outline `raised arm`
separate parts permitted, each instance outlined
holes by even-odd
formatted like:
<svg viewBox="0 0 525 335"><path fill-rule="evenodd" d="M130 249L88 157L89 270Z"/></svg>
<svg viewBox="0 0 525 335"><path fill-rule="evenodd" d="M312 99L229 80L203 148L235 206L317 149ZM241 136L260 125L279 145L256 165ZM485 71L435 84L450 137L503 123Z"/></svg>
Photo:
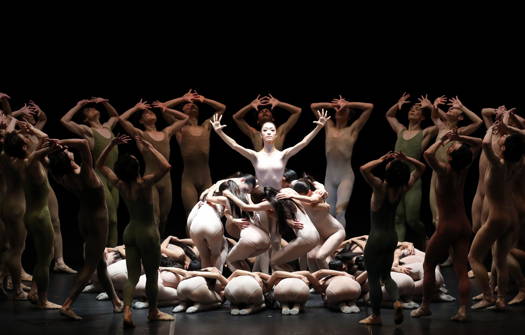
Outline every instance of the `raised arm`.
<svg viewBox="0 0 525 335"><path fill-rule="evenodd" d="M509 121L513 120L513 122L521 127L525 126L521 122L512 111L508 111L504 118L503 117L503 122L507 129L511 132L520 135L520 137L525 138L525 129L516 127L511 125Z"/></svg>
<svg viewBox="0 0 525 335"><path fill-rule="evenodd" d="M386 118L391 127L396 134L397 134L402 130L407 128L397 120L396 114L402 107L405 103L406 104L411 102L407 100L410 96L409 94L405 93L404 92L402 96L398 101L398 102L391 107L386 113Z"/></svg>
<svg viewBox="0 0 525 335"><path fill-rule="evenodd" d="M444 126L444 122L443 122L446 118L446 113L439 107L447 102L447 98L443 95L435 99L432 105L431 118L434 124L440 128Z"/></svg>
<svg viewBox="0 0 525 335"><path fill-rule="evenodd" d="M246 148L240 145L233 139L224 133L223 129L227 125L221 125L220 123L223 115L215 114L210 121L214 129L217 134L225 143L244 157L252 161L255 159L256 155L255 151Z"/></svg>
<svg viewBox="0 0 525 335"><path fill-rule="evenodd" d="M105 122L103 126L108 128L113 129L116 124L117 124L119 120L119 116L118 113L114 107L110 104L108 99L106 99L98 97L99 98L93 98L93 102L101 104L105 109L109 115L109 119Z"/></svg>
<svg viewBox="0 0 525 335"><path fill-rule="evenodd" d="M98 170L109 180L111 184L117 186L121 185L121 182L117 176L111 168L106 165L107 155L112 151L115 146L119 144L127 143L132 139L126 135L120 135L122 136L115 137L104 149L97 160L95 165Z"/></svg>
<svg viewBox="0 0 525 335"><path fill-rule="evenodd" d="M166 103L162 103L156 100L152 105L157 108L161 109L162 115L172 115L173 117L170 125L164 128L163 131L168 137L172 136L181 128L187 123L189 119L188 115L177 110L168 108Z"/></svg>
<svg viewBox="0 0 525 335"><path fill-rule="evenodd" d="M373 109L374 105L370 103L356 102L342 102L342 108L346 108L357 109L361 110L360 116L353 122L351 126L351 130L357 133L359 133L362 129L370 117Z"/></svg>
<svg viewBox="0 0 525 335"><path fill-rule="evenodd" d="M482 143L482 147L483 151L490 162L494 165L501 165L499 157L496 154L493 149L492 144L492 139L494 128L494 127L498 125L499 120L498 122L494 123L487 131L484 138Z"/></svg>
<svg viewBox="0 0 525 335"><path fill-rule="evenodd" d="M424 152L423 156L426 161L436 173L441 174L446 173L448 169L447 170L447 165L436 158L435 154L439 147L443 145L444 141L448 138L446 135L434 143Z"/></svg>
<svg viewBox="0 0 525 335"><path fill-rule="evenodd" d="M136 142L142 146L146 150L152 153L158 164L158 169L152 173L143 176L143 180L146 185L153 185L166 175L171 168L171 166L167 160L150 142L145 140L139 136L135 137Z"/></svg>
<svg viewBox="0 0 525 335"><path fill-rule="evenodd" d="M124 129L130 136L143 136L143 131L137 128L127 119L135 113L139 111L144 110L151 108L152 107L141 99L135 106L128 110L120 116L118 120L120 124Z"/></svg>
<svg viewBox="0 0 525 335"><path fill-rule="evenodd" d="M322 112L318 112L318 120L314 121L316 127L300 141L300 142L293 146L284 150L283 155L285 161L296 154L308 145L319 132L325 125L330 118L327 114L327 111L323 110Z"/></svg>
<svg viewBox="0 0 525 335"><path fill-rule="evenodd" d="M61 139L63 140L58 140L58 144L69 147L74 148L78 151L83 164L82 170L89 169L93 170L93 160L88 141L84 139Z"/></svg>
<svg viewBox="0 0 525 335"><path fill-rule="evenodd" d="M469 109L465 107L458 97L456 97L451 99L450 105L461 110L471 121L471 124L463 127L458 128L458 134L463 135L469 135L473 133L480 127L483 122L482 119Z"/></svg>
<svg viewBox="0 0 525 335"><path fill-rule="evenodd" d="M228 284L228 279L226 278L221 274L217 272L199 271L190 271L189 273L192 275L201 276L199 277L214 279L219 280L224 286Z"/></svg>
<svg viewBox="0 0 525 335"><path fill-rule="evenodd" d="M393 157L393 152L389 152L384 155L378 159L369 162L365 164L360 167L360 171L365 180L374 190L380 187L383 181L372 173L372 170L376 167L381 164L386 160Z"/></svg>
<svg viewBox="0 0 525 335"><path fill-rule="evenodd" d="M0 92L0 109L7 115L11 114L12 112L11 107L9 101L10 97L7 94L3 93Z"/></svg>
<svg viewBox="0 0 525 335"><path fill-rule="evenodd" d="M245 106L233 115L233 119L236 124L239 128L246 136L251 137L253 133L257 133L257 130L249 125L244 119L247 113L251 110L257 110L259 106L264 105L265 98L258 95L256 99L255 99L249 104Z"/></svg>
<svg viewBox="0 0 525 335"><path fill-rule="evenodd" d="M81 100L62 117L60 121L63 126L70 131L75 134L79 136L86 137L92 137L92 133L90 128L88 126L79 124L73 121L73 117L83 108L92 101L85 99Z"/></svg>
<svg viewBox="0 0 525 335"><path fill-rule="evenodd" d="M283 134L287 134L291 129L298 121L302 111L300 107L287 103L281 101L275 98L270 94L268 96L268 101L270 104L273 111L277 106L291 113L286 122L278 127L278 131Z"/></svg>
<svg viewBox="0 0 525 335"><path fill-rule="evenodd" d="M47 116L44 112L35 102L31 101L29 101L29 106L28 104L29 109L33 112L33 117L35 120L35 125L34 123L35 128L42 130L46 124L47 122Z"/></svg>

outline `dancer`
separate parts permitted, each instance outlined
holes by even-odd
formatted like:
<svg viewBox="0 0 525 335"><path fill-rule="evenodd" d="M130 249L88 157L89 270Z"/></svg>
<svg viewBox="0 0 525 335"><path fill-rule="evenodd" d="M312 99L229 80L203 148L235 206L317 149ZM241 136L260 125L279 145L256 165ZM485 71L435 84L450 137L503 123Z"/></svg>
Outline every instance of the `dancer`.
<svg viewBox="0 0 525 335"><path fill-rule="evenodd" d="M452 247L454 258L453 263L455 272L458 279L459 303L458 312L450 319L456 321L465 321L467 317L467 305L470 295L470 283L468 277L468 254L471 231L470 223L465 212L464 195L464 188L468 170L474 158L479 152L481 148L481 139L460 135L458 131L452 130L443 136L424 152L424 156L427 162L436 173L437 178L436 187L436 197L440 221L427 246L424 264L424 283L423 300L421 306L410 314L414 317L418 317L431 314L429 305L435 290L435 268L448 257L449 248ZM448 147L447 154L448 158L445 163L436 156L439 148L450 142L454 143Z"/></svg>
<svg viewBox="0 0 525 335"><path fill-rule="evenodd" d="M158 280L158 270L160 259L160 241L158 229L155 224L153 196L153 186L167 174L171 166L162 154L158 152L152 144L138 136L134 137L145 152L150 152L156 159L157 170L140 175L140 164L136 157L128 155L119 158L115 165L115 173L109 166L105 165L108 157L114 146L127 142L131 139L124 135L115 138L103 150L96 164L99 170L104 174L111 184L118 188L128 208L130 216L130 221L125 230L123 235L126 248L126 263L128 271L128 280L124 289L124 315L123 324L125 328L133 327L131 305L133 297L133 292L141 274L141 261L147 278L146 288L149 304L148 320L173 320L172 316L162 312L157 308Z"/></svg>
<svg viewBox="0 0 525 335"><path fill-rule="evenodd" d="M163 116L167 121L172 123L181 118L179 114L163 107L174 107L184 103L182 110L189 118L187 123L176 132L176 138L179 145L184 166L181 179L181 194L184 208L187 216L198 200L200 192L211 186L212 182L209 166L209 159L210 137L211 127L210 123L211 117L199 124L200 109L197 103L208 105L214 109L214 112L220 115L224 113L226 106L219 102L205 97L199 94L195 91L190 90L184 96L166 102L162 104L157 102L156 106L162 107L163 112Z"/></svg>
<svg viewBox="0 0 525 335"><path fill-rule="evenodd" d="M279 107L288 111L290 115L286 122L281 125L276 129L275 140L275 146L277 150L282 150L286 137L288 133L298 121L302 111L302 109L296 106L280 101L270 94L267 96L262 96L258 95L252 102L241 109L233 115L233 119L239 128L245 135L249 137L254 149L257 151L261 151L264 146L264 142L261 137L259 131L248 124L244 119L247 113L252 109L257 111L257 126L262 127L267 122L274 122L273 112L274 108Z"/></svg>
<svg viewBox="0 0 525 335"><path fill-rule="evenodd" d="M150 108L151 106L141 100L132 108L127 111L118 118L120 123L127 133L133 136L139 136L153 145L157 151L161 153L166 160L170 160L170 141L172 136L182 127L188 122L189 116L171 109L171 112L176 113L180 119L159 131L156 127L157 118L155 113ZM164 233L168 218L172 205L172 191L171 176L168 172L164 177L155 184L153 190L154 192L153 197L155 213L155 217L161 237ZM138 147L145 161L145 174L149 174L158 169L156 165L158 160L149 149L145 148L138 141ZM144 127L144 131L137 128L128 120L128 118L138 111L142 111L139 123ZM163 110L167 110L167 107L159 103L153 105Z"/></svg>
<svg viewBox="0 0 525 335"><path fill-rule="evenodd" d="M107 266L103 258L104 247L107 240L108 228L108 215L105 197L104 186L96 174L93 166L92 155L89 149L88 141L84 139L71 139L67 140L52 140L60 149L49 154L49 168L52 175L61 185L78 197L80 205L78 216L79 230L84 239L84 265L76 278L72 288L60 311L63 315L76 320L82 320L71 307L96 270L99 281L106 292L112 300L114 312L121 312L123 307L122 301L117 296L107 272ZM77 164L74 159L74 155L68 148L74 149L79 153L81 164Z"/></svg>
<svg viewBox="0 0 525 335"><path fill-rule="evenodd" d="M335 110L335 121L328 121L325 130L326 134L325 147L327 164L324 184L328 193L328 197L327 202L330 206L330 214L336 218L345 228L346 220L345 216L348 205L353 189L355 178L351 163L353 148L360 132L370 117L374 106L371 103L349 102L340 96L339 99L334 99L332 103L312 103L311 108L314 113L321 108L327 109L331 108ZM361 112L357 119L350 124L348 124L352 116L356 110Z"/></svg>
<svg viewBox="0 0 525 335"><path fill-rule="evenodd" d="M89 144L93 157L94 163L99 158L102 151L114 137L112 130L118 121L118 114L114 108L107 99L99 98L81 100L61 118L61 122L64 127L73 133L87 140ZM102 175L97 167L96 171L102 182L105 186L105 196L109 219L109 229L107 245L114 246L118 245L117 213L119 202L119 197L118 190L114 185L110 184L103 174ZM108 157L107 164L112 169L118 157L118 148L114 147ZM108 120L104 123L100 123L100 111L96 108L101 104L110 116ZM81 115L81 119L84 124L77 123L73 119L80 111Z"/></svg>
<svg viewBox="0 0 525 335"><path fill-rule="evenodd" d="M406 193L416 182L422 174L425 168L423 163L400 152L386 153L380 158L361 166L360 170L367 183L372 187L373 191L371 199L371 230L364 251L366 269L368 273L369 288L373 312L370 316L360 321L361 324L369 325L382 323L380 312L382 297L380 281L383 281L390 296L394 301L395 316L394 320L397 325L403 321L402 306L398 294L396 285L390 276L394 253L398 242L394 224L394 218L396 207ZM371 171L376 167L389 161L386 165L384 181L375 176ZM403 162L407 162L415 166L411 174L408 166Z"/></svg>
<svg viewBox="0 0 525 335"><path fill-rule="evenodd" d="M396 117L396 113L402 109L403 105L410 103L407 99L411 96L405 92L397 103L390 108L386 114L387 121L396 134L397 138L394 150L402 152L407 156L417 159L420 159L422 153L428 145L430 141L437 133L437 126L430 126L422 129L422 123L426 118L423 110L430 111L433 107L431 102L425 97L420 97L418 102L411 107L408 113L408 128L401 124ZM418 180L414 186L407 192L401 200L397 209L395 218L397 235L399 241L405 241L407 229L408 227L414 235L413 241L417 248L424 250L426 236L424 224L420 220L420 213L422 193L422 189L421 180Z"/></svg>

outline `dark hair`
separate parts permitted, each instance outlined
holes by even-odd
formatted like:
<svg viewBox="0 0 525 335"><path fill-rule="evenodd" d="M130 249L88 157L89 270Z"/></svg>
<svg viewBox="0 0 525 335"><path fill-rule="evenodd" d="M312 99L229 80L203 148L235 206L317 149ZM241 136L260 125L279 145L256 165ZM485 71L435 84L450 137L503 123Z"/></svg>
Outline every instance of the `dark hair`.
<svg viewBox="0 0 525 335"><path fill-rule="evenodd" d="M390 162L385 169L384 179L385 179L389 186L395 188L399 188L406 185L408 183L410 176L410 170L407 164L398 159L394 159L394 160Z"/></svg>
<svg viewBox="0 0 525 335"><path fill-rule="evenodd" d="M196 271L202 268L200 260L196 259L191 261L188 267L188 270L192 271Z"/></svg>
<svg viewBox="0 0 525 335"><path fill-rule="evenodd" d="M114 169L115 173L120 180L127 182L135 181L140 174L140 165L138 159L128 154L123 154L125 155L120 156L115 164Z"/></svg>
<svg viewBox="0 0 525 335"><path fill-rule="evenodd" d="M215 286L216 286L217 279L213 278L210 278L204 277L205 280L209 289L213 291L215 290ZM211 272L210 270L206 269L200 269L201 272Z"/></svg>
<svg viewBox="0 0 525 335"><path fill-rule="evenodd" d="M301 180L298 180L294 183L293 188L297 193L298 193L302 195L307 194L311 189L309 184L305 181Z"/></svg>
<svg viewBox="0 0 525 335"><path fill-rule="evenodd" d="M12 157L18 158L22 159L27 157L27 152L23 149L26 144L21 135L16 132L10 132L5 135L4 142L4 150L6 154Z"/></svg>
<svg viewBox="0 0 525 335"><path fill-rule="evenodd" d="M473 155L469 145L462 143L460 147L453 151L448 154L451 156L450 165L454 171L460 171L467 167L472 161Z"/></svg>
<svg viewBox="0 0 525 335"><path fill-rule="evenodd" d="M516 162L520 160L523 154L523 143L521 139L518 134L511 134L505 138L504 145L505 145L505 149L502 153L504 160L510 162Z"/></svg>
<svg viewBox="0 0 525 335"><path fill-rule="evenodd" d="M199 260L198 256L197 256L191 248L187 244L180 242L173 242L172 244L177 246L183 249L184 253L193 261L194 260Z"/></svg>
<svg viewBox="0 0 525 335"><path fill-rule="evenodd" d="M216 193L221 194L225 190L229 190L231 193L244 202L247 202L246 196L241 192L239 186L232 180L227 180L219 185L218 192ZM248 216L230 199L228 199L232 213L231 213L235 218L246 217Z"/></svg>
<svg viewBox="0 0 525 335"><path fill-rule="evenodd" d="M262 202L265 198L266 196L262 187L258 186L258 187L253 188L252 192L250 193L252 201L256 204Z"/></svg>
<svg viewBox="0 0 525 335"><path fill-rule="evenodd" d="M293 181L298 179L298 175L294 170L290 169L285 169L285 172L283 173L283 177L285 181L289 183Z"/></svg>
<svg viewBox="0 0 525 335"><path fill-rule="evenodd" d="M70 174L74 172L74 169L71 163L71 159L70 158L65 151L64 149L52 152L48 154L49 162L49 168L54 175L58 177L61 177L67 174Z"/></svg>
<svg viewBox="0 0 525 335"><path fill-rule="evenodd" d="M330 261L328 265L328 268L331 270L343 271L343 268L344 264L341 260L335 259L331 261Z"/></svg>
<svg viewBox="0 0 525 335"><path fill-rule="evenodd" d="M298 208L300 209L294 201L290 199L286 199L278 200L274 197L277 195L278 191L271 187L264 187L264 191L266 200L268 200L274 209L277 216L279 229L282 232L287 230L288 225L286 220L296 220L296 213Z"/></svg>
<svg viewBox="0 0 525 335"><path fill-rule="evenodd" d="M239 171L237 171L226 178L242 178L246 184L250 184L252 187L253 189L256 185L256 177L250 174L246 174Z"/></svg>
<svg viewBox="0 0 525 335"><path fill-rule="evenodd" d="M182 270L184 264L182 264L174 259L163 255L161 255L160 262L160 266L165 267L170 267L181 268Z"/></svg>

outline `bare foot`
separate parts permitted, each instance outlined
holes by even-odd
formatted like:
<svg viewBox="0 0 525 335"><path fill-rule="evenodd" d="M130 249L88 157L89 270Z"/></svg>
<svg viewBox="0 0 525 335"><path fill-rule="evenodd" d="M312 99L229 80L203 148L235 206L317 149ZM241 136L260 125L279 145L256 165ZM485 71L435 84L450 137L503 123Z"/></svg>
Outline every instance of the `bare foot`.
<svg viewBox="0 0 525 335"><path fill-rule="evenodd" d="M41 309L61 309L62 306L51 302L46 300L45 303L40 303L36 306Z"/></svg>
<svg viewBox="0 0 525 335"><path fill-rule="evenodd" d="M382 323L381 317L373 314L372 314L366 318L359 321L359 324L368 325L381 325Z"/></svg>
<svg viewBox="0 0 525 335"><path fill-rule="evenodd" d="M400 301L396 301L393 305L395 314L394 315L394 321L396 325L400 324L402 323L404 318L403 313L403 307L401 302Z"/></svg>
<svg viewBox="0 0 525 335"><path fill-rule="evenodd" d="M72 274L76 274L77 272L77 271L71 268L64 263L55 263L53 270L53 271L58 272L62 272Z"/></svg>
<svg viewBox="0 0 525 335"><path fill-rule="evenodd" d="M37 296L36 292L30 292L28 295L28 300L33 304L37 304L38 302L38 294Z"/></svg>
<svg viewBox="0 0 525 335"><path fill-rule="evenodd" d="M151 321L170 321L174 320L174 317L172 315L159 311L161 310L155 309L154 311L150 311L148 315L148 320Z"/></svg>
<svg viewBox="0 0 525 335"><path fill-rule="evenodd" d="M419 318L419 317L432 315L432 313L428 307L421 305L420 307L415 310L412 311L410 315L414 318Z"/></svg>
<svg viewBox="0 0 525 335"><path fill-rule="evenodd" d="M15 295L14 300L20 301L25 300L23 301L28 300L28 294L22 290L20 292Z"/></svg>
<svg viewBox="0 0 525 335"><path fill-rule="evenodd" d="M24 281L32 281L33 279L32 275L29 274L24 271L24 272L21 273L21 280Z"/></svg>
<svg viewBox="0 0 525 335"><path fill-rule="evenodd" d="M123 312L124 313L123 320L123 327L126 328L134 328L135 326L132 319L132 314L131 307L129 306L125 306Z"/></svg>
<svg viewBox="0 0 525 335"><path fill-rule="evenodd" d="M525 291L521 290L520 290L516 296L511 300L510 300L508 304L510 305L514 305L519 304L525 301Z"/></svg>
<svg viewBox="0 0 525 335"><path fill-rule="evenodd" d="M119 299L119 300L113 302L113 312L116 313L122 313L123 311L124 306L123 302Z"/></svg>
<svg viewBox="0 0 525 335"><path fill-rule="evenodd" d="M69 308L60 308L60 314L74 320L82 320L82 317L81 317L74 312L73 309Z"/></svg>
<svg viewBox="0 0 525 335"><path fill-rule="evenodd" d="M497 311L506 311L507 309L507 305L504 299L505 298L498 298L496 301L494 308Z"/></svg>
<svg viewBox="0 0 525 335"><path fill-rule="evenodd" d="M477 295L472 298L472 300L477 301L482 300L483 298L483 293L481 293Z"/></svg>
<svg viewBox="0 0 525 335"><path fill-rule="evenodd" d="M467 310L466 306L460 306L456 314L450 318L453 321L463 322L467 321Z"/></svg>
<svg viewBox="0 0 525 335"><path fill-rule="evenodd" d="M468 278L470 279L475 278L474 272L471 270L468 272Z"/></svg>
<svg viewBox="0 0 525 335"><path fill-rule="evenodd" d="M486 308L495 304L495 301L493 300L487 300L483 298L477 303L471 306L472 309L475 310L482 309Z"/></svg>

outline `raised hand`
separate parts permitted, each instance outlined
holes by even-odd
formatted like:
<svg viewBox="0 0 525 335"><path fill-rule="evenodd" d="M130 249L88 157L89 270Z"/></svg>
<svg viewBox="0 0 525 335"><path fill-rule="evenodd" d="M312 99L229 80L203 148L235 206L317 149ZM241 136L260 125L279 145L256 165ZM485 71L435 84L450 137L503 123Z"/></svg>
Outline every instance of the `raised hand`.
<svg viewBox="0 0 525 335"><path fill-rule="evenodd" d="M205 99L205 97L199 94L194 90L191 100L193 102L197 101L201 103L204 103Z"/></svg>
<svg viewBox="0 0 525 335"><path fill-rule="evenodd" d="M217 132L221 130L227 126L225 125L221 125L222 115L217 113L213 115L212 120L210 120L210 122L212 125L214 130Z"/></svg>
<svg viewBox="0 0 525 335"><path fill-rule="evenodd" d="M418 103L420 104L421 108L432 108L433 106L432 102L428 99L428 94L426 95L422 96L418 98Z"/></svg>
<svg viewBox="0 0 525 335"><path fill-rule="evenodd" d="M157 100L158 101L154 101L152 104L153 107L158 108L163 112L165 112L168 108L167 104L159 101Z"/></svg>
<svg viewBox="0 0 525 335"><path fill-rule="evenodd" d="M190 90L181 97L185 100L184 101L188 102L192 102L193 100L193 98L196 93L196 91L195 93L192 89L188 89Z"/></svg>
<svg viewBox="0 0 525 335"><path fill-rule="evenodd" d="M91 103L91 100L89 99L83 99L77 102L77 106L81 107L87 105L85 104Z"/></svg>
<svg viewBox="0 0 525 335"><path fill-rule="evenodd" d="M436 98L433 103L434 108L438 108L439 105L442 105L446 103L447 101L447 100L446 96L442 95L442 96Z"/></svg>
<svg viewBox="0 0 525 335"><path fill-rule="evenodd" d="M451 101L447 104L453 108L462 109L463 107L463 105L457 96L448 100Z"/></svg>
<svg viewBox="0 0 525 335"><path fill-rule="evenodd" d="M391 151L388 152L382 156L381 155L380 160L384 161L395 158L395 152Z"/></svg>
<svg viewBox="0 0 525 335"><path fill-rule="evenodd" d="M394 151L392 155L394 159L405 160L405 161L407 160L407 156L402 152L400 151L396 151L395 153Z"/></svg>
<svg viewBox="0 0 525 335"><path fill-rule="evenodd" d="M98 97L92 97L91 100L91 102L96 103L101 103L108 102L109 100L104 98Z"/></svg>
<svg viewBox="0 0 525 335"><path fill-rule="evenodd" d="M0 92L0 100L3 99L10 99L10 96L4 93Z"/></svg>
<svg viewBox="0 0 525 335"><path fill-rule="evenodd" d="M267 103L271 105L271 106L272 111L280 102L279 100L275 98L270 94L269 93L267 99L268 97Z"/></svg>
<svg viewBox="0 0 525 335"><path fill-rule="evenodd" d="M411 95L405 92L400 98L397 103L397 106L398 110L402 109L403 105L410 103L410 101L408 101L408 99L410 96Z"/></svg>
<svg viewBox="0 0 525 335"><path fill-rule="evenodd" d="M125 144L132 140L130 136L124 134L120 134L113 138L112 143L117 144L115 145Z"/></svg>
<svg viewBox="0 0 525 335"><path fill-rule="evenodd" d="M318 120L312 122L322 126L320 127L324 127L326 123L326 122L332 117L328 116L328 112L324 109L320 110L322 111L317 110L318 118Z"/></svg>
<svg viewBox="0 0 525 335"><path fill-rule="evenodd" d="M141 98L140 100L135 106L135 108L139 108L137 109L142 110L150 109L151 107L147 102L142 100Z"/></svg>
<svg viewBox="0 0 525 335"><path fill-rule="evenodd" d="M261 97L259 93L257 96L250 104L253 109L258 110L258 107L263 104L262 102L265 97Z"/></svg>
<svg viewBox="0 0 525 335"><path fill-rule="evenodd" d="M442 140L443 142L456 141L459 139L459 136L457 132L457 128L455 128L446 133L442 138Z"/></svg>

